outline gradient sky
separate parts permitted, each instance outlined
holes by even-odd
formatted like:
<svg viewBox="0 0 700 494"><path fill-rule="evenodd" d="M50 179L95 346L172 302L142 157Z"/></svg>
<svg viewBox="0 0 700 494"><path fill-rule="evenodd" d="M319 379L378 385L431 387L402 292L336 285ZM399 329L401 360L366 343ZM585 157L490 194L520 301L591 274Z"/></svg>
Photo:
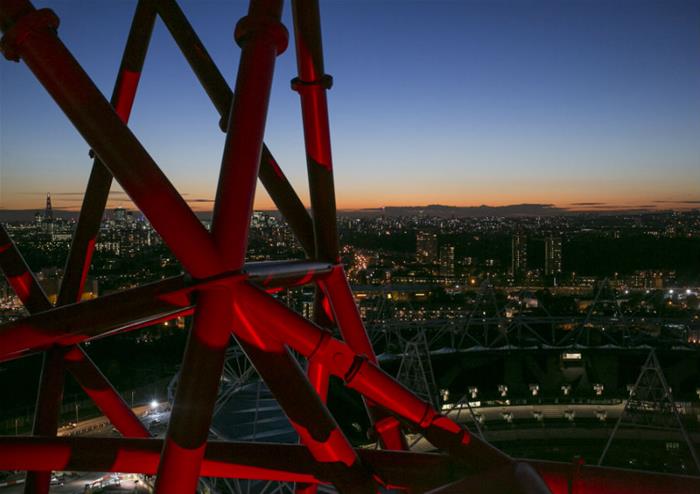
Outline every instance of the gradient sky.
<svg viewBox="0 0 700 494"><path fill-rule="evenodd" d="M321 1L326 69L336 80L329 97L338 207L351 208L438 203L456 205L546 203L575 208L577 202L620 207L689 206L700 199L700 1L625 1L350 1ZM129 125L175 185L197 209L211 208L224 141L217 115L162 23L158 20ZM89 172L88 148L24 65L0 60L0 208L41 208L45 192L52 192L55 207L78 208ZM61 19L60 36L106 96L110 95L135 4L129 1L35 0L36 7L52 7ZM278 60L265 140L303 199L307 199L304 150L298 97L288 86L296 72L292 45ZM232 39L233 25L246 12L246 2L212 1L180 1L183 8L230 84L234 82L240 50ZM265 208L272 204L260 186L255 206ZM123 195L114 194L111 206L130 204ZM292 28L288 3L283 22Z"/></svg>

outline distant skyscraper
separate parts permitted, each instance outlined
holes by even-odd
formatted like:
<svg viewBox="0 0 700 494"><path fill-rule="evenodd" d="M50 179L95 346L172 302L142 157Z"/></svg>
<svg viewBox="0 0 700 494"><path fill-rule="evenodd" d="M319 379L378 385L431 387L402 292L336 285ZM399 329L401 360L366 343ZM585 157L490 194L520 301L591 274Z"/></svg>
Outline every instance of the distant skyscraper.
<svg viewBox="0 0 700 494"><path fill-rule="evenodd" d="M53 213L51 200L50 193L47 193L45 211L44 215L45 221L50 222L54 221L53 220Z"/></svg>
<svg viewBox="0 0 700 494"><path fill-rule="evenodd" d="M53 235L54 231L54 219L50 193L47 193L44 215L43 222L41 223L41 227L45 232Z"/></svg>
<svg viewBox="0 0 700 494"><path fill-rule="evenodd" d="M562 272L562 242L561 237L552 236L545 238L545 276L556 276Z"/></svg>
<svg viewBox="0 0 700 494"><path fill-rule="evenodd" d="M455 263L454 246L448 244L440 247L440 274L447 277L453 277L455 269Z"/></svg>
<svg viewBox="0 0 700 494"><path fill-rule="evenodd" d="M511 268L512 274L516 277L521 277L525 275L527 271L527 238L525 234L521 232L517 232L512 239L512 261Z"/></svg>
<svg viewBox="0 0 700 494"><path fill-rule="evenodd" d="M438 240L436 234L432 233L418 232L416 238L416 257L419 262L428 263L435 263L438 258Z"/></svg>

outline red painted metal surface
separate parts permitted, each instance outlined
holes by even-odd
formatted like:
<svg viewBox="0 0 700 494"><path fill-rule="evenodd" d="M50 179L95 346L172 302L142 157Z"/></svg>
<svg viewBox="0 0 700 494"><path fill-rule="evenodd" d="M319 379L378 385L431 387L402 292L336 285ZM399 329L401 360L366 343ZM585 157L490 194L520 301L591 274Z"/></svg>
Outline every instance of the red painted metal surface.
<svg viewBox="0 0 700 494"><path fill-rule="evenodd" d="M287 34L280 21L283 0L252 0L248 14L236 27L236 39L242 50L234 95L174 0L143 0L138 4L110 106L57 36L58 19L47 9L37 11L27 0L0 0L0 27L5 58L25 63L91 146L96 156L58 300L60 307L52 307L5 230L0 227L0 267L32 315L0 327L0 362L42 350L46 353L34 430L38 437L0 437L0 469L31 469L27 492L46 492L51 469L157 473L157 493L193 493L201 475L299 482L298 492L313 493L318 483L331 483L342 491L374 492L381 486L419 492L521 492L526 493L698 492L698 479L556 463L515 461L434 409L380 369L338 257L338 241L326 92L332 81L324 72L318 2L313 0L292 1L298 74L291 85L300 94L312 210L310 216L263 142L270 89L276 57L286 48ZM211 233L207 231L124 123L128 121L156 14L162 18L219 113L226 138ZM154 440L77 343L147 326L194 312L166 439ZM116 178L183 265L188 274L78 304L112 179ZM206 442L226 351L233 334L301 437L302 445ZM298 262L243 264L257 178L262 181L299 240L309 259ZM56 438L57 411L63 389L63 367L72 373L92 400L123 434L142 439ZM354 450L325 405L331 374L363 396L383 451ZM317 283L316 324L289 309L272 295L278 288ZM407 449L401 425L418 430L442 453L429 455L397 450ZM302 370L290 349L308 359L308 375ZM338 326L344 341L332 337L331 326Z"/></svg>

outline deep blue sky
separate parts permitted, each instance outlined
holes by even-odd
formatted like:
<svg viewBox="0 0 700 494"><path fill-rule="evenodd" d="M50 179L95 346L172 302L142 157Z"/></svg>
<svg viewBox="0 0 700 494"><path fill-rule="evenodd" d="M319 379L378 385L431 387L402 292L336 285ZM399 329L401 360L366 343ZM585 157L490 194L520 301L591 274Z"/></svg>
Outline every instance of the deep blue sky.
<svg viewBox="0 0 700 494"><path fill-rule="evenodd" d="M565 206L586 202L618 206L667 205L666 201L700 201L700 1L451 1L321 1L326 68L336 82L329 95L338 201L339 208L438 203L460 205L536 202ZM1 61L0 66L0 208L41 207L44 192L52 192L58 207L76 207L90 170L87 147L23 64ZM130 126L187 199L210 199L214 194L224 137L217 127L218 117L160 20L154 33ZM110 95L135 3L130 1L94 0L36 1L36 7L52 7L61 18L60 36L106 96ZM296 75L293 44L278 60L265 140L302 196L306 199L305 166L298 96L289 89L289 80ZM232 38L233 26L246 10L247 2L181 1L181 5L230 84L235 80L239 51ZM265 208L271 203L260 187L257 204ZM290 11L287 3L283 22L291 29ZM116 195L112 205L126 203Z"/></svg>

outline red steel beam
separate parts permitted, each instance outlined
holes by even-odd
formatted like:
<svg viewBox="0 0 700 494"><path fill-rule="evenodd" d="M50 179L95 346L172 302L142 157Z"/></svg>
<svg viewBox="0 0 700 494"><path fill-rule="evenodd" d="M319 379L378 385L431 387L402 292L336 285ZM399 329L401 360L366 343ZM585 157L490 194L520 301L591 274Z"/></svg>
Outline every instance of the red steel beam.
<svg viewBox="0 0 700 494"><path fill-rule="evenodd" d="M323 289L331 306L343 339L353 351L368 358L373 364L377 364L377 359L363 323L342 266L337 265L329 276L318 281L318 285ZM401 430L401 425L398 420L372 402L365 400L376 434L384 447L389 449L400 450L408 449L405 438Z"/></svg>
<svg viewBox="0 0 700 494"><path fill-rule="evenodd" d="M292 5L298 77L292 81L292 88L300 93L311 205L313 220L314 246L314 258L334 262L338 261L338 247L330 135L325 91L330 85L331 77L324 74L318 3L314 1L306 1L298 2L293 0ZM320 359L313 359L308 362L307 372L309 379L324 402L327 398L330 374ZM314 310L314 321L322 327L331 327L332 323L324 312L325 296L319 287L316 287ZM300 488L298 492L312 492L316 489Z"/></svg>
<svg viewBox="0 0 700 494"><path fill-rule="evenodd" d="M0 437L0 469L9 470L29 467L33 468L69 471L130 472L152 475L156 472L163 441L158 439L91 438L86 437ZM255 479L288 482L302 482L312 484L330 482L334 473L319 465L304 446L287 444L208 441L202 466L202 476ZM390 488L410 488L419 493L456 478L468 472L445 455L418 453L379 451L357 448L356 453L375 471L388 480ZM425 475L426 470L432 474Z"/></svg>
<svg viewBox="0 0 700 494"><path fill-rule="evenodd" d="M234 332L242 348L284 411L290 422L299 435L302 443L308 448L315 461L321 466L333 474L330 479L341 492L376 492L376 486L348 441L299 365L286 347L281 343L273 339L267 338L254 326L249 323L247 313L237 310L235 316Z"/></svg>
<svg viewBox="0 0 700 494"><path fill-rule="evenodd" d="M58 298L58 306L79 301L87 278L96 241L112 182L112 175L99 159L94 159L79 217L66 264ZM110 102L123 122L127 123L132 108L156 16L156 12L149 1L140 0L136 8Z"/></svg>
<svg viewBox="0 0 700 494"><path fill-rule="evenodd" d="M106 335L140 328L192 313L193 302L191 298L194 291L218 284L228 284L239 273L226 273L206 280L194 281L185 276L178 276L76 304L54 308L48 311L0 325L0 362L50 348L54 345L66 346L102 337ZM275 291L281 288L308 284L326 276L332 268L330 264L311 261L273 261L246 264L243 270L253 282L270 291Z"/></svg>
<svg viewBox="0 0 700 494"><path fill-rule="evenodd" d="M127 472L156 475L164 440L156 439L92 438L84 437L17 437L0 437L0 468L10 470L31 468L67 471ZM287 482L318 482L313 462L302 448L292 450L286 445L269 444L262 447L253 443L238 443L208 442L200 474L205 476L235 478L263 479ZM172 493L189 492L177 488Z"/></svg>
<svg viewBox="0 0 700 494"><path fill-rule="evenodd" d="M251 1L247 16L238 22L235 32L236 41L242 47L234 98L231 107L212 221L212 234L215 247L218 251L221 271L235 271L243 268L270 93L276 57L286 48L287 34L280 21L282 6L281 0ZM156 482L156 492L160 494L175 492L195 492L207 438L232 323L231 291L227 288L203 290L200 295L195 312L195 319L188 340Z"/></svg>
<svg viewBox="0 0 700 494"><path fill-rule="evenodd" d="M57 36L58 18L48 9L36 10L28 0L5 0L0 5L0 29L4 33L2 46L5 57L15 61L23 60L130 197L148 219L186 269L196 278L204 278L218 273L220 264L217 251L208 232L167 178Z"/></svg>
<svg viewBox="0 0 700 494"><path fill-rule="evenodd" d="M292 12L294 21L295 43L297 57L298 75L292 82L292 88L300 94L310 194L313 217L316 258L331 262L337 262L338 246L335 199L326 91L331 85L333 79L324 72L319 10L317 0L292 0Z"/></svg>
<svg viewBox="0 0 700 494"><path fill-rule="evenodd" d="M52 306L38 282L22 257L20 252L7 232L4 226L0 223L0 269L4 274L9 284L30 313L42 312L51 309Z"/></svg>
<svg viewBox="0 0 700 494"><path fill-rule="evenodd" d="M64 383L64 350L57 348L53 348L45 352L44 356L34 417L32 435L55 436L57 432L59 415L63 397ZM51 470L31 470L27 472L24 490L25 494L47 494L49 490L51 474Z"/></svg>
<svg viewBox="0 0 700 494"><path fill-rule="evenodd" d="M537 471L549 488L552 494L682 494L687 494L700 492L700 477L693 477L596 466L535 460L526 460Z"/></svg>
<svg viewBox="0 0 700 494"><path fill-rule="evenodd" d="M63 471L131 472L151 475L156 472L163 441L158 439L134 439L116 438L0 436L0 470L16 470L27 469ZM202 467L202 476L314 483L329 481L327 474L320 469L306 448L296 445L208 441ZM515 464L528 464L540 474L552 494L571 494L573 480L576 484L572 491L578 494L688 494L700 491L700 478L696 477L546 461L518 459ZM356 453L394 488L407 488L422 492L456 480L471 471L444 455L421 453L358 449ZM483 486L489 487L481 476ZM504 476L511 474L502 470Z"/></svg>
<svg viewBox="0 0 700 494"><path fill-rule="evenodd" d="M333 78L325 74L318 0L292 0L298 72L298 77L292 81L292 88L299 93L301 102L311 202L313 215L316 255L319 260L338 261L338 242L331 145L326 92L331 86ZM324 286L320 288L324 295L317 294L316 313L321 308L323 298L327 297L334 311L335 319L345 340L353 350L376 361L370 342L356 308L343 271L340 267L333 276L335 282L327 281L333 286ZM381 411L371 403L367 403L369 414L376 431L384 447L392 449L408 449L397 420ZM317 379L317 384L321 389L329 384L322 379L328 372L320 368L320 363L316 360L310 362L310 377ZM320 394L325 394L327 390L319 389Z"/></svg>
<svg viewBox="0 0 700 494"><path fill-rule="evenodd" d="M226 129L233 96L233 92L207 52L201 41L175 0L155 0L158 12L220 116L222 130ZM313 227L311 218L296 193L267 147L263 144L259 167L258 176L278 209L285 218L309 257L313 256Z"/></svg>
<svg viewBox="0 0 700 494"><path fill-rule="evenodd" d="M401 417L421 430L427 439L436 446L480 469L484 469L512 461L508 456L484 442L432 408L430 404L420 399L366 358L356 353L345 343L334 338L327 332L319 328L265 293L247 283L235 285L234 304L236 312L244 311L251 325L265 332L266 338L279 339L309 359L320 358L332 374L343 379L346 385L392 413Z"/></svg>
<svg viewBox="0 0 700 494"><path fill-rule="evenodd" d="M66 368L74 377L80 386L119 432L126 437L145 438L151 437L148 431L124 400L116 391L83 349L76 345L65 350L64 359Z"/></svg>
<svg viewBox="0 0 700 494"><path fill-rule="evenodd" d="M242 48L241 61L228 123L227 140L224 152L212 223L212 233L228 269L236 270L243 266L247 244L248 230L263 144L263 138L275 59L287 46L287 32L279 21L282 9L282 0L251 1L248 16L241 20L236 27L236 39ZM264 342L257 338L256 330L247 326L245 313L236 312L233 329L238 336L243 330L253 338L241 340L241 346L286 413L315 459L324 464L336 463L339 472L332 480L342 489L375 492L374 486L348 442L309 384L294 358L280 342Z"/></svg>
<svg viewBox="0 0 700 494"><path fill-rule="evenodd" d="M167 317L173 318L191 311L189 291L182 288L182 278L172 278L156 283L142 286L128 291L105 296L92 300L57 308L4 324L0 326L0 361L6 361L49 348L54 345L68 346L112 333L126 331L152 324L160 318Z"/></svg>
<svg viewBox="0 0 700 494"><path fill-rule="evenodd" d="M195 493L197 485L212 413L219 387L219 379L222 371L225 351L230 339L228 329L232 326L230 301L231 295L227 287L213 287L201 292L195 310L194 318L186 347L177 388L160 463L156 483L156 492L161 493L181 492L186 493Z"/></svg>

